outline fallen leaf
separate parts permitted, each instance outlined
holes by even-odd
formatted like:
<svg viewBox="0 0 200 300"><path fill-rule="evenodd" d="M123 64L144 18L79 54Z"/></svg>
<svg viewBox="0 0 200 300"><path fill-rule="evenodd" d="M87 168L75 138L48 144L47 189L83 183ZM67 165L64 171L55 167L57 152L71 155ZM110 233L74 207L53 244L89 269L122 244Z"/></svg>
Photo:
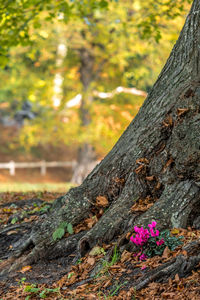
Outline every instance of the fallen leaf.
<svg viewBox="0 0 200 300"><path fill-rule="evenodd" d="M146 158L140 158L136 160L137 165L139 163L149 164L149 160Z"/></svg>
<svg viewBox="0 0 200 300"><path fill-rule="evenodd" d="M171 115L169 115L164 119L163 123L164 127L172 127L173 125L173 120Z"/></svg>
<svg viewBox="0 0 200 300"><path fill-rule="evenodd" d="M92 266L93 265L95 264L95 259L92 257L88 257L87 262L88 264Z"/></svg>
<svg viewBox="0 0 200 300"><path fill-rule="evenodd" d="M166 170L172 163L174 161L172 157L170 157L170 158L166 163L163 169L163 174Z"/></svg>
<svg viewBox="0 0 200 300"><path fill-rule="evenodd" d="M130 260L130 258L132 254L132 253L125 250L124 250L121 256L121 259L120 260L122 263L128 260L129 258Z"/></svg>
<svg viewBox="0 0 200 300"><path fill-rule="evenodd" d="M183 250L182 253L184 256L188 256L188 254L186 250Z"/></svg>
<svg viewBox="0 0 200 300"><path fill-rule="evenodd" d="M88 294L90 295L87 294L86 296L88 300L97 299L95 294Z"/></svg>
<svg viewBox="0 0 200 300"><path fill-rule="evenodd" d="M175 234L175 235L179 233L180 231L178 230L180 229L174 228L171 230L171 234Z"/></svg>
<svg viewBox="0 0 200 300"><path fill-rule="evenodd" d="M138 174L141 172L144 167L144 165L140 165L139 167L135 169L135 173Z"/></svg>
<svg viewBox="0 0 200 300"><path fill-rule="evenodd" d="M146 180L150 181L153 181L155 178L155 176L153 175L152 176L148 176L147 175Z"/></svg>
<svg viewBox="0 0 200 300"><path fill-rule="evenodd" d="M32 268L30 265L29 266L25 266L18 272L24 273L31 270Z"/></svg>
<svg viewBox="0 0 200 300"><path fill-rule="evenodd" d="M178 108L177 110L177 114L179 117L185 114L185 113L189 111L189 109L187 108Z"/></svg>
<svg viewBox="0 0 200 300"><path fill-rule="evenodd" d="M162 257L163 258L169 258L170 250L168 247L166 247L163 252Z"/></svg>
<svg viewBox="0 0 200 300"><path fill-rule="evenodd" d="M117 177L113 180L117 183L120 184L124 184L125 183L125 179L123 178L119 178Z"/></svg>
<svg viewBox="0 0 200 300"><path fill-rule="evenodd" d="M16 234L18 232L16 230L12 230L8 232L7 231L7 235Z"/></svg>
<svg viewBox="0 0 200 300"><path fill-rule="evenodd" d="M159 182L158 181L155 187L155 190L159 190L161 187L161 183Z"/></svg>
<svg viewBox="0 0 200 300"><path fill-rule="evenodd" d="M166 146L165 142L164 144L163 142L160 147L156 152L156 156L157 155L161 152L163 151Z"/></svg>
<svg viewBox="0 0 200 300"><path fill-rule="evenodd" d="M94 225L95 224L96 224L98 220L96 216L93 216L84 220L87 225L88 228L92 228Z"/></svg>
<svg viewBox="0 0 200 300"><path fill-rule="evenodd" d="M96 198L96 202L97 206L107 207L109 204L108 199L104 196L99 196Z"/></svg>
<svg viewBox="0 0 200 300"><path fill-rule="evenodd" d="M102 286L105 288L111 284L111 280L109 280Z"/></svg>
<svg viewBox="0 0 200 300"><path fill-rule="evenodd" d="M178 283L180 282L180 279L178 273L175 275L175 282Z"/></svg>
<svg viewBox="0 0 200 300"><path fill-rule="evenodd" d="M126 239L129 240L131 235L131 232L128 232L126 235Z"/></svg>

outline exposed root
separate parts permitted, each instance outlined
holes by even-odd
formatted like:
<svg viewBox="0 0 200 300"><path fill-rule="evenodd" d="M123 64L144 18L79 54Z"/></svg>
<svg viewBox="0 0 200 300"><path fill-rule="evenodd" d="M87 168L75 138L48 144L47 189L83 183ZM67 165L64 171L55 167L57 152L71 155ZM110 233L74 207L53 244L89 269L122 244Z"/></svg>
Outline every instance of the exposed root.
<svg viewBox="0 0 200 300"><path fill-rule="evenodd" d="M180 278L188 276L192 270L194 270L197 265L199 264L200 260L200 254L196 256L192 256L188 258L186 256L180 255L166 263L160 266L154 270L150 271L145 275L137 281L134 284L135 290L139 290L145 287L151 282L155 281L160 282L166 282L169 278L173 278L176 274L178 274Z"/></svg>

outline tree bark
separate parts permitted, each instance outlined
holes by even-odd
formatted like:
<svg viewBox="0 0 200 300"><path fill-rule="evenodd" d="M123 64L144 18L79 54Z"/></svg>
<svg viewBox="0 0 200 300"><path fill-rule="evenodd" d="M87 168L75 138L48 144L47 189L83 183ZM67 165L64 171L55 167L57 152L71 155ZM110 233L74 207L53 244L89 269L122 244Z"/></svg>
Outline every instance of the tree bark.
<svg viewBox="0 0 200 300"><path fill-rule="evenodd" d="M178 227L185 227L189 225L193 225L200 215L200 195L199 191L200 183L200 105L200 4L199 0L194 0L192 7L180 36L165 66L139 112L113 148L99 165L93 170L79 187L71 189L67 194L55 201L49 215L34 226L28 239L24 239L14 245L12 250L18 258L11 268L15 269L33 263L42 258L52 258L64 255L68 255L73 252L83 255L95 245L116 240L119 235L124 234L136 225L146 225L153 220L157 221L159 229ZM98 196L102 196L108 200L108 205L107 209L92 228L82 232L57 241L52 240L52 235L61 222L71 223L74 227L86 218L98 208L96 201ZM140 199L146 199L147 197L151 198L154 204L144 213L130 210L134 203ZM26 256L20 257L25 250L32 248Z"/></svg>

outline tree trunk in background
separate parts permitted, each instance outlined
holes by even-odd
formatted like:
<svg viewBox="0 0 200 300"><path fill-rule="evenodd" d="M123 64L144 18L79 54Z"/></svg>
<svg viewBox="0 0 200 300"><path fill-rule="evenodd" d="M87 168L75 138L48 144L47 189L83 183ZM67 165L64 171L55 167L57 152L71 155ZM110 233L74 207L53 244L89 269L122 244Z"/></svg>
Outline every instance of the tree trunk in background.
<svg viewBox="0 0 200 300"><path fill-rule="evenodd" d="M100 164L96 167L79 187L72 189L65 195L54 202L51 212L33 228L28 238L13 245L12 251L19 256L28 248L30 252L24 257L18 259L11 269L31 264L44 257L49 259L61 256L67 256L73 252L83 255L97 244L110 242L132 230L134 225L146 225L153 220L157 221L159 229L178 227L184 227L198 224L200 213L200 77L200 0L195 0L179 38L171 54L158 79L139 112L113 148ZM52 234L63 221L70 223L75 226L99 209L99 196L103 196L108 202L106 211L99 214L98 221L93 227L58 241L52 240ZM139 198L142 202L151 199L152 205L144 212L130 209Z"/></svg>
<svg viewBox="0 0 200 300"><path fill-rule="evenodd" d="M72 182L77 184L80 185L88 174L89 174L96 165L97 164L96 162L97 158L95 150L93 146L89 144L85 143L79 147L78 152L77 166L75 167L72 179L71 180Z"/></svg>
<svg viewBox="0 0 200 300"><path fill-rule="evenodd" d="M63 73L62 69L64 60L67 54L67 47L66 40L63 36L62 28L61 24L58 24L57 27L57 31L59 38L60 36L59 41L57 46L56 59L56 68L57 68L54 79L53 88L53 93L52 100L54 108L58 108L60 106L63 96L63 80L64 80L63 76L62 72ZM58 20L62 20L64 17L63 13L58 16Z"/></svg>
<svg viewBox="0 0 200 300"><path fill-rule="evenodd" d="M90 85L93 80L94 64L94 58L88 49L82 48L80 51L80 58L81 62L80 73L80 77L83 88L82 101L81 100L80 113L81 125L87 133L87 126L91 123L91 118L89 110L93 99L92 95L89 93ZM95 167L97 158L94 147L89 143L83 143L79 148L78 152L77 165L74 170L71 182L78 184L81 184L85 178L92 170Z"/></svg>

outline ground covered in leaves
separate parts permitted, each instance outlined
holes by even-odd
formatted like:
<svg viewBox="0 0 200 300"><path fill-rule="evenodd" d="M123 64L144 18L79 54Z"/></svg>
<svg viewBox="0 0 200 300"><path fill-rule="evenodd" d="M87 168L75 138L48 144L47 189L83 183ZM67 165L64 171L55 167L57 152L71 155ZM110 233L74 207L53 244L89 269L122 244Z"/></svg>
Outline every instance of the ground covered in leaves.
<svg viewBox="0 0 200 300"><path fill-rule="evenodd" d="M194 241L200 238L200 231L190 228L184 229L179 228L171 230L171 234L175 236L183 236L183 245L179 246L175 251L170 251L166 248L162 256L156 256L143 262L139 261L133 252L125 250L120 254L117 248L114 244L108 245L96 246L84 257L78 260L70 267L74 257L62 258L50 261L40 261L35 265L23 267L22 269L7 276L0 276L0 299L83 299L193 299L191 300L200 299L200 265L186 278L179 278L178 274L171 278L165 283L160 283L159 280L149 283L147 287L140 290L135 291L132 282L138 279L145 274L181 254L187 255L186 251L182 247L189 242ZM28 233L35 222L47 212L53 200L62 194L56 193L40 192L42 193L4 193L0 194L0 270L1 272L11 259L9 254L12 249L12 245L17 242L21 235ZM92 214L74 229L76 233L91 227L97 222L103 211L99 210L96 215ZM138 209L139 211L147 209L151 204L149 200L149 203L138 203L134 205L134 210ZM131 231L126 237L128 241L132 233ZM101 202L105 199L98 199Z"/></svg>

